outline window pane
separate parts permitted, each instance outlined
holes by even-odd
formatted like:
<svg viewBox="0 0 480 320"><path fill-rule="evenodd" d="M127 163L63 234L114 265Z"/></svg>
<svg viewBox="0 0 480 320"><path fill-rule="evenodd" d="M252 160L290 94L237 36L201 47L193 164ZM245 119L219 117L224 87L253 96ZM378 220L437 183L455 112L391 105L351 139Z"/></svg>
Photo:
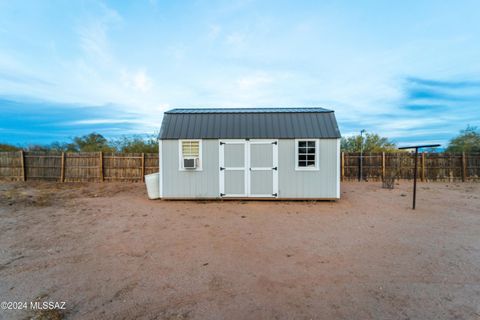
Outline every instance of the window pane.
<svg viewBox="0 0 480 320"><path fill-rule="evenodd" d="M298 141L298 167L315 167L316 161L316 142L314 141Z"/></svg>
<svg viewBox="0 0 480 320"><path fill-rule="evenodd" d="M307 162L305 161L299 161L298 164L299 167L306 167L307 166Z"/></svg>

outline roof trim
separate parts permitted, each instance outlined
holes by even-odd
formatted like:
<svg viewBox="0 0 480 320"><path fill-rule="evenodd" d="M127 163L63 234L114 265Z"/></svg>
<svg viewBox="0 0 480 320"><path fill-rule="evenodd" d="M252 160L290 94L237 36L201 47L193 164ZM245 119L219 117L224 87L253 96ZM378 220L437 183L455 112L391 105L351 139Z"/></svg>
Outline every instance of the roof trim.
<svg viewBox="0 0 480 320"><path fill-rule="evenodd" d="M319 107L297 108L285 108L176 108L165 112L165 114L221 114L244 113L325 113L334 112L331 110Z"/></svg>

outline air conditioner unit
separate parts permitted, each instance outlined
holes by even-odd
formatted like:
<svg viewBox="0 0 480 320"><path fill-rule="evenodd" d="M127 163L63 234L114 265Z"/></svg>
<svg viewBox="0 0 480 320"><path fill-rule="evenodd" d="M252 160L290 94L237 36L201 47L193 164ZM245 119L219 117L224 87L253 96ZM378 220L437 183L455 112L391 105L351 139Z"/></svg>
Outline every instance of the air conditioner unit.
<svg viewBox="0 0 480 320"><path fill-rule="evenodd" d="M186 169L196 169L197 167L198 158L184 158L183 161L183 167Z"/></svg>

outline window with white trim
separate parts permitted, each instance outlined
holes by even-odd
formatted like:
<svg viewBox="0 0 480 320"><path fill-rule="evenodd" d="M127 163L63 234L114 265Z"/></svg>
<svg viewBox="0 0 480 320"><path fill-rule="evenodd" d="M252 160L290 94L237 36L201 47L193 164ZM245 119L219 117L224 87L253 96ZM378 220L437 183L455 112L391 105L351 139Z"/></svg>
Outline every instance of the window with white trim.
<svg viewBox="0 0 480 320"><path fill-rule="evenodd" d="M179 140L179 158L180 162L179 166L180 170L201 170L201 157L202 155L201 140Z"/></svg>
<svg viewBox="0 0 480 320"><path fill-rule="evenodd" d="M304 140L296 140L296 162L295 166L297 170L318 170L318 140L314 139L306 139Z"/></svg>

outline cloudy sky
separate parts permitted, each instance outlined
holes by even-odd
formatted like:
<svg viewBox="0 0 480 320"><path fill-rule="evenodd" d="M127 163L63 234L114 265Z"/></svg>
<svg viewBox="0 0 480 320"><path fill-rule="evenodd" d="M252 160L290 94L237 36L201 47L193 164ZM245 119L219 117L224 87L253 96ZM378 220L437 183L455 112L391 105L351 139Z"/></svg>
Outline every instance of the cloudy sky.
<svg viewBox="0 0 480 320"><path fill-rule="evenodd" d="M445 143L468 124L480 126L480 1L249 1L95 1L0 1L0 141L23 144L45 143L95 131L108 136L158 133L163 111L176 107L267 107L318 106L334 109L343 135L358 133L362 129L389 137L400 144L427 142Z"/></svg>

